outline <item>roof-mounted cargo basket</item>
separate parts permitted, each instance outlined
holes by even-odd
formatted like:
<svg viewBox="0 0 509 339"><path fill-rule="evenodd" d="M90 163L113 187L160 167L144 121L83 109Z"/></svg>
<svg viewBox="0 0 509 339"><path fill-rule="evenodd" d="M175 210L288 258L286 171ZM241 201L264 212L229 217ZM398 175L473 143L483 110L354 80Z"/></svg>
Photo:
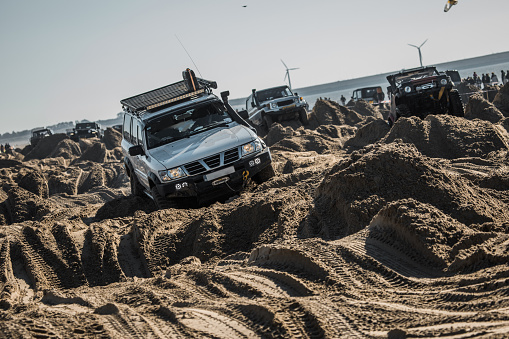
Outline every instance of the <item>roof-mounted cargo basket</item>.
<svg viewBox="0 0 509 339"><path fill-rule="evenodd" d="M217 89L217 82L205 80L195 76L193 71L188 68L183 73L184 80L144 93L119 101L123 106L124 111L134 113L140 113L146 111L150 111L164 106L168 106L187 100L193 99L211 93L212 89Z"/></svg>

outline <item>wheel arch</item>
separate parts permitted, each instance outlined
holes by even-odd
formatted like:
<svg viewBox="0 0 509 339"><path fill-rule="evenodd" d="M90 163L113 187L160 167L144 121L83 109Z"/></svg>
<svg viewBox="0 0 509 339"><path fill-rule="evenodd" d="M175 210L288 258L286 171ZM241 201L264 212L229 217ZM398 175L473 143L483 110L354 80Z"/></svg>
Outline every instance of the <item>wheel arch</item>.
<svg viewBox="0 0 509 339"><path fill-rule="evenodd" d="M130 176L132 171L133 171L133 167L131 162L129 158L128 157L124 157L124 164L125 170L127 174L127 176Z"/></svg>
<svg viewBox="0 0 509 339"><path fill-rule="evenodd" d="M148 176L148 178L149 188L152 189L152 187L156 186L156 185L161 183L159 179L155 173L151 172L150 172Z"/></svg>

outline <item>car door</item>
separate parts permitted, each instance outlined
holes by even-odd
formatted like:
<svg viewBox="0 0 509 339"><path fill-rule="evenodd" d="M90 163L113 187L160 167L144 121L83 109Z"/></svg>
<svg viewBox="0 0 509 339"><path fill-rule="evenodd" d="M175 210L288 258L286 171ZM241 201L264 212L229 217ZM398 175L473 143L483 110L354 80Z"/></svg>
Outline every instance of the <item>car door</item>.
<svg viewBox="0 0 509 339"><path fill-rule="evenodd" d="M133 157L133 161L135 166L135 172L141 184L147 189L150 187L148 179L149 175L150 167L150 157L146 154L144 155L137 155ZM143 126L140 121L133 119L132 129L132 133L133 145L141 145L146 152L146 147L143 141Z"/></svg>
<svg viewBox="0 0 509 339"><path fill-rule="evenodd" d="M262 123L261 116L261 110L257 105L253 95L250 95L247 100L246 103L246 109L248 112L249 120L255 124L256 124L260 125Z"/></svg>

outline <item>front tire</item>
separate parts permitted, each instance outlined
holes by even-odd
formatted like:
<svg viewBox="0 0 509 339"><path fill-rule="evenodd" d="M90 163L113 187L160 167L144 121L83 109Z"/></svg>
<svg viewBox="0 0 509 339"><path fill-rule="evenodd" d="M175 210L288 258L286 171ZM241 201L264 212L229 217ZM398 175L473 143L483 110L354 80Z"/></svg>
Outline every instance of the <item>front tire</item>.
<svg viewBox="0 0 509 339"><path fill-rule="evenodd" d="M176 208L178 207L176 202L175 199L168 199L162 196L161 195L158 190L156 186L151 187L151 194L157 209L163 209Z"/></svg>
<svg viewBox="0 0 509 339"><path fill-rule="evenodd" d="M410 117L411 115L411 114L410 110L406 104L401 104L396 106L396 115L394 120L394 124L400 117Z"/></svg>
<svg viewBox="0 0 509 339"><path fill-rule="evenodd" d="M449 114L453 116L462 117L464 117L464 110L462 101L459 92L456 90L451 90L449 93L449 105L450 103L449 110Z"/></svg>
<svg viewBox="0 0 509 339"><path fill-rule="evenodd" d="M299 112L299 119L303 125L308 125L309 123L308 115L306 109L302 108Z"/></svg>
<svg viewBox="0 0 509 339"><path fill-rule="evenodd" d="M275 176L275 172L271 163L256 174L252 177L253 181L254 181L259 185L269 180L273 177Z"/></svg>
<svg viewBox="0 0 509 339"><path fill-rule="evenodd" d="M131 194L134 196L143 196L144 190L144 188L140 183L134 172L134 169L131 169L130 174L130 178Z"/></svg>
<svg viewBox="0 0 509 339"><path fill-rule="evenodd" d="M263 123L267 130L267 132L270 128L273 122L272 117L266 114L263 117Z"/></svg>

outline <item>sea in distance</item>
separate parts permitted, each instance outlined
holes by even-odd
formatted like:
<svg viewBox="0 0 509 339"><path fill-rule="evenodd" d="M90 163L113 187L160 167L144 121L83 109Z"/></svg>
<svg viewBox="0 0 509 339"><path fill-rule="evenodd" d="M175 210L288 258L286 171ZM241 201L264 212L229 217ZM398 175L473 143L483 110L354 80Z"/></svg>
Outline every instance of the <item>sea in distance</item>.
<svg viewBox="0 0 509 339"><path fill-rule="evenodd" d="M389 84L386 78L388 75L397 73L400 70L395 70L397 71L380 74L352 79L344 80L326 84L293 89L308 102L310 111L319 98L326 98L334 101L339 102L342 94L348 101L352 95L354 90L359 88L375 86L381 86L385 94ZM505 72L509 70L509 52L503 52L480 57L466 59L438 64L431 65L437 67L437 71L457 70L462 78L466 78L473 75L474 71L480 76L481 74L494 72L501 82L501 69ZM246 98L231 99L230 102L233 107L240 110L245 109L245 102Z"/></svg>

